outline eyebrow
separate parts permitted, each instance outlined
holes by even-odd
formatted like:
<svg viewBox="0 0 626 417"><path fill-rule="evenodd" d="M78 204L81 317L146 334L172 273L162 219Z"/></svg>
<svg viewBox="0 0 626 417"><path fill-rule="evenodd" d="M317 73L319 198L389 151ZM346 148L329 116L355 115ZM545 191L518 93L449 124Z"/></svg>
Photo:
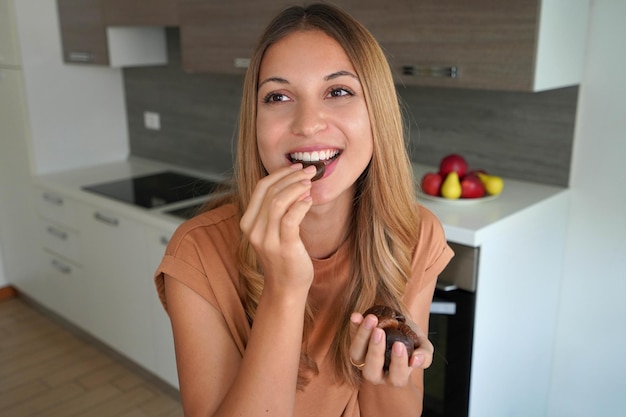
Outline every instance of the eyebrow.
<svg viewBox="0 0 626 417"><path fill-rule="evenodd" d="M340 77L344 76L348 76L353 78L357 80L359 80L359 79L356 74L353 73L349 71L343 70L341 70L324 77L324 80L327 81Z"/></svg>
<svg viewBox="0 0 626 417"><path fill-rule="evenodd" d="M357 80L359 80L357 75L349 71L342 70L330 74L324 77L324 81L328 81L344 76L348 76ZM269 82L275 82L281 84L290 84L286 79L279 77L269 77L264 80L260 83L257 88L261 87L265 84Z"/></svg>

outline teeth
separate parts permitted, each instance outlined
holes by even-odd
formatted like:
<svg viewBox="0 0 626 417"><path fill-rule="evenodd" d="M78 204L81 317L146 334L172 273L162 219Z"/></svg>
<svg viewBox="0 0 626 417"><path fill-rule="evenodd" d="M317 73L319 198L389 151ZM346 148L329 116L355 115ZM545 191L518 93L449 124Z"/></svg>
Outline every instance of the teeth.
<svg viewBox="0 0 626 417"><path fill-rule="evenodd" d="M336 150L321 150L323 151L303 152L295 152L290 154L291 159L295 161L311 162L322 161L328 160L336 156L339 152Z"/></svg>

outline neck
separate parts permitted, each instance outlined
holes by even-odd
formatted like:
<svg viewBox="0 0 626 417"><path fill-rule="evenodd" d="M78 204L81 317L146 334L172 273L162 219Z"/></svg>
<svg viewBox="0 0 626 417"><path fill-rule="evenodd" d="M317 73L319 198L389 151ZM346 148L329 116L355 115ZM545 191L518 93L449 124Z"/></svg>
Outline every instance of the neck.
<svg viewBox="0 0 626 417"><path fill-rule="evenodd" d="M322 259L327 258L335 253L348 236L350 222L350 218L352 214L352 198L340 198L332 203L318 206L313 206L301 224L301 237L310 256L315 259Z"/></svg>

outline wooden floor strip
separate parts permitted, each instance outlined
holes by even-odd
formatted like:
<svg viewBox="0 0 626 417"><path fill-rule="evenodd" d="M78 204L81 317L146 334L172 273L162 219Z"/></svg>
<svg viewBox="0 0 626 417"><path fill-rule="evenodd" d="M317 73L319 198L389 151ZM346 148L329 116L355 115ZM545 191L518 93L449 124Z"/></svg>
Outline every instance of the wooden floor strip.
<svg viewBox="0 0 626 417"><path fill-rule="evenodd" d="M183 417L182 409L176 392L167 388L153 377L114 354L84 338L78 337L75 330L67 328L19 297L0 298L0 417L32 417L36 416L57 417Z"/></svg>

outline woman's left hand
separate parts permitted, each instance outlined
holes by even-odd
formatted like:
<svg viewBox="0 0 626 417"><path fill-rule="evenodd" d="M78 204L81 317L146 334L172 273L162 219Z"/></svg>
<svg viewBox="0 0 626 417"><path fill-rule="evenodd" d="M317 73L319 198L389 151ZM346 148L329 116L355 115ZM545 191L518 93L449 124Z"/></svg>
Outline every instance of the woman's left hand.
<svg viewBox="0 0 626 417"><path fill-rule="evenodd" d="M351 344L349 353L353 363L357 364L362 373L363 379L373 384L384 384L396 387L406 386L410 381L410 376L414 368L426 369L431 365L434 351L433 346L424 333L416 324L406 320L408 324L418 336L419 346L412 354L409 359L406 348L401 342L395 342L392 347L391 359L388 372L383 371L386 343L384 330L377 327L378 319L375 315L371 314L364 317L359 313L353 313L351 317Z"/></svg>

